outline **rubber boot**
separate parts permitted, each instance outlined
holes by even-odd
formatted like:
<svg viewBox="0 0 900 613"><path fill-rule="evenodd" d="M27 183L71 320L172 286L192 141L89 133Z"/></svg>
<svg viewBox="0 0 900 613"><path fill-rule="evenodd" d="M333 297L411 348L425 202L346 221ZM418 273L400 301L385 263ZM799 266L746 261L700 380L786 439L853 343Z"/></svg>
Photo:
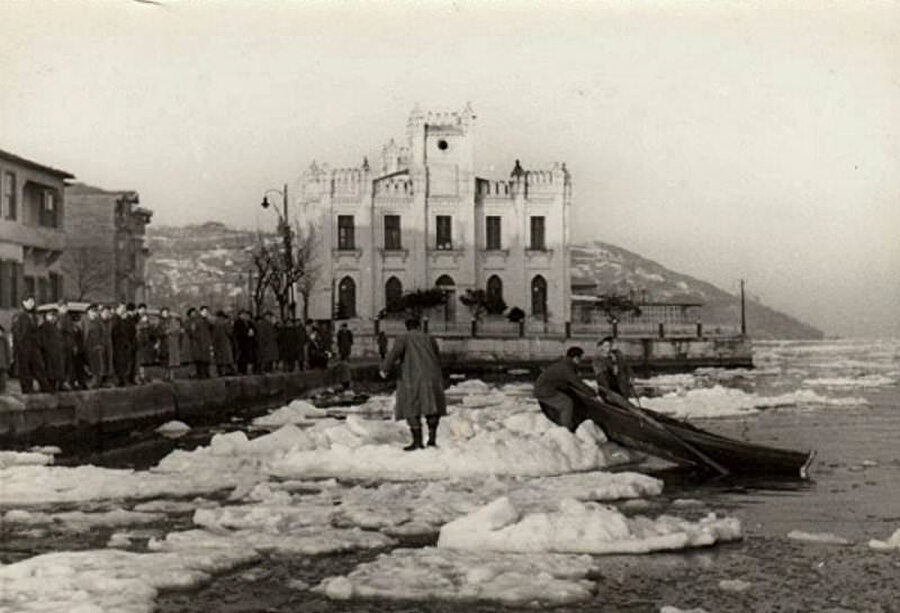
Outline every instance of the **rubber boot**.
<svg viewBox="0 0 900 613"><path fill-rule="evenodd" d="M422 431L421 426L417 428L410 428L411 434L413 439L411 444L403 448L404 451L412 451L424 448L423 447L422 440Z"/></svg>
<svg viewBox="0 0 900 613"><path fill-rule="evenodd" d="M437 447L436 438L438 424L436 422L432 423L428 423L428 432L427 447Z"/></svg>

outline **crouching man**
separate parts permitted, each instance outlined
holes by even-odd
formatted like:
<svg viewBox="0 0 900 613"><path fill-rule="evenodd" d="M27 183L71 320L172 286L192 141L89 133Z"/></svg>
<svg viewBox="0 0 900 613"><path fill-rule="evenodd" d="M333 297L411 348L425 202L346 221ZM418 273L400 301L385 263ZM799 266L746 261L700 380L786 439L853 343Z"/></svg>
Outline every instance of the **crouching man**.
<svg viewBox="0 0 900 613"><path fill-rule="evenodd" d="M543 370L534 385L533 395L540 402L542 410L549 419L573 432L576 428L573 398L567 393L569 389L573 388L593 397L597 393L577 376L577 367L581 360L584 352L580 347L572 347L567 350L565 357L553 363Z"/></svg>
<svg viewBox="0 0 900 613"><path fill-rule="evenodd" d="M412 436L412 443L404 448L405 452L423 448L423 437L421 419L424 415L428 428L427 446L436 447L436 435L440 417L446 414L446 401L437 343L434 339L420 329L420 322L416 319L406 320L407 332L396 339L381 365L380 374L384 379L397 362L401 363L397 384L395 410L395 420L407 420Z"/></svg>

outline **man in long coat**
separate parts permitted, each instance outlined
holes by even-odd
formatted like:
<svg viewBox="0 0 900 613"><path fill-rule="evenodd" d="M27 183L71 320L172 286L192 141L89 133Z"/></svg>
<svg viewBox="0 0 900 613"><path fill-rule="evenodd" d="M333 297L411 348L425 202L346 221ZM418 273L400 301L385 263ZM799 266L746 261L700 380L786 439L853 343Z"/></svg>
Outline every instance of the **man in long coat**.
<svg viewBox="0 0 900 613"><path fill-rule="evenodd" d="M348 327L346 323L342 323L337 334L337 342L340 358L343 362L349 360L354 340L353 333Z"/></svg>
<svg viewBox="0 0 900 613"><path fill-rule="evenodd" d="M38 332L40 346L44 361L48 383L52 392L61 391L65 375L65 367L63 341L62 333L58 325L56 309L45 312L44 321L40 324Z"/></svg>
<svg viewBox="0 0 900 613"><path fill-rule="evenodd" d="M97 305L92 304L87 308L86 319L84 323L84 348L93 378L92 389L102 388L106 365L106 331L105 326L98 313Z"/></svg>
<svg viewBox="0 0 900 613"><path fill-rule="evenodd" d="M267 312L264 317L259 319L256 323L257 345L257 357L260 372L271 372L275 363L279 360L277 338L274 323L275 318L273 313Z"/></svg>
<svg viewBox="0 0 900 613"><path fill-rule="evenodd" d="M123 387L131 383L130 378L130 372L135 350L135 332L125 305L120 303L116 308L111 320L112 361L117 385Z"/></svg>
<svg viewBox="0 0 900 613"><path fill-rule="evenodd" d="M255 368L256 360L256 330L249 311L245 310L241 310L238 314L238 318L234 323L233 332L237 357L236 361L239 374L247 374L248 369L248 365Z"/></svg>
<svg viewBox="0 0 900 613"><path fill-rule="evenodd" d="M219 310L216 314L216 320L213 324L212 331L212 337L213 353L216 365L218 376L229 376L234 374L234 364L231 331L232 333L232 325L226 313Z"/></svg>
<svg viewBox="0 0 900 613"><path fill-rule="evenodd" d="M632 376L630 368L622 353L614 347L615 340L612 336L607 336L597 343L598 351L593 360L592 366L598 386L598 392L605 397L611 393L617 394L627 400L635 395L632 383Z"/></svg>
<svg viewBox="0 0 900 613"><path fill-rule="evenodd" d="M43 358L40 348L38 330L38 317L35 311L35 301L31 295L22 300L22 309L17 315L13 323L13 337L16 359L16 365L21 388L23 394L33 393L33 383L36 378L41 392L51 391L46 376Z"/></svg>
<svg viewBox="0 0 900 613"><path fill-rule="evenodd" d="M396 339L388 354L381 364L380 373L384 379L397 362L401 363L396 392L395 419L407 421L412 435L412 443L403 449L409 451L423 448L421 417L424 416L428 427L428 446L436 447L436 435L440 417L446 414L446 401L438 345L434 339L420 330L420 322L415 318L406 321L407 332Z"/></svg>
<svg viewBox="0 0 900 613"><path fill-rule="evenodd" d="M189 309L188 314L187 330L190 341L192 359L195 363L197 379L203 379L209 378L209 367L212 350L212 341L210 323L207 317L208 313L208 307L202 306L199 313L195 308Z"/></svg>

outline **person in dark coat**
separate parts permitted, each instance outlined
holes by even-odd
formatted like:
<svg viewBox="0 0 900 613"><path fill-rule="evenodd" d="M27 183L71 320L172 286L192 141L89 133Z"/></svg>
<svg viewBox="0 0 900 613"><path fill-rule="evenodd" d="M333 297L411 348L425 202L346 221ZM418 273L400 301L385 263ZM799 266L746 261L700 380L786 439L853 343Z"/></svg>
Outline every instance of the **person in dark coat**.
<svg viewBox="0 0 900 613"><path fill-rule="evenodd" d="M164 307L160 312L160 320L158 328L159 332L160 346L165 348L164 354L165 358L163 363L166 368L166 380L174 380L176 370L182 365L182 352L181 347L184 334L180 319L178 317L170 315L169 309Z"/></svg>
<svg viewBox="0 0 900 613"><path fill-rule="evenodd" d="M216 365L218 377L234 375L235 369L234 364L232 338L232 325L226 313L222 311L218 311L212 329L212 337L213 353Z"/></svg>
<svg viewBox="0 0 900 613"><path fill-rule="evenodd" d="M131 348L128 358L128 366L127 379L130 384L136 384L138 375L139 358L138 354L139 350L139 345L137 335L137 327L140 315L136 310L134 303L128 302L126 306L125 329L129 337L130 348ZM146 310L145 304L143 309Z"/></svg>
<svg viewBox="0 0 900 613"><path fill-rule="evenodd" d="M64 357L64 380L70 389L87 389L86 376L86 357L84 351L84 336L81 326L75 322L66 301L60 301L58 308L59 314L58 324L63 337Z"/></svg>
<svg viewBox="0 0 900 613"><path fill-rule="evenodd" d="M337 342L339 355L341 361L348 361L351 353L354 340L353 334L345 321L341 325L337 335Z"/></svg>
<svg viewBox="0 0 900 613"><path fill-rule="evenodd" d="M147 371L148 367L156 364L156 328L150 321L148 316L145 311L140 317L137 323L136 328L138 372L138 381L141 383L147 383L149 379Z"/></svg>
<svg viewBox="0 0 900 613"><path fill-rule="evenodd" d="M103 384L106 360L106 328L98 312L97 305L91 303L87 310L87 317L84 323L84 347L92 377L92 389L99 389Z"/></svg>
<svg viewBox="0 0 900 613"><path fill-rule="evenodd" d="M436 447L436 433L441 416L446 415L446 399L438 345L434 339L420 329L421 325L418 319L411 319L406 322L407 332L396 339L388 354L380 365L380 376L385 379L396 363L400 362L400 372L398 376L395 407L395 420L407 420L412 436L412 443L403 449L409 451L423 448L421 419L424 415L428 428L428 446Z"/></svg>
<svg viewBox="0 0 900 613"><path fill-rule="evenodd" d="M102 377L104 381L108 380L115 384L114 375L115 371L114 366L114 357L112 337L112 329L114 322L114 312L111 307L104 305L100 311L100 319L103 325L104 335L104 359Z"/></svg>
<svg viewBox="0 0 900 613"><path fill-rule="evenodd" d="M256 358L256 327L251 319L250 312L246 310L241 310L234 324L233 330L233 334L237 356L236 357L237 366L239 374L247 374L248 366L252 366L255 370Z"/></svg>
<svg viewBox="0 0 900 613"><path fill-rule="evenodd" d="M57 308L57 323L62 339L62 352L61 359L63 364L62 369L63 374L59 387L61 389L73 389L77 386L74 381L75 359L75 338L76 336L75 325L68 311L68 305L66 301L59 301Z"/></svg>
<svg viewBox="0 0 900 613"><path fill-rule="evenodd" d="M584 352L580 347L570 347L567 351L565 357L551 364L542 371L534 385L533 395L541 404L545 415L554 422L574 432L576 428L573 399L567 392L569 388L573 388L591 396L595 396L595 391L581 380L577 373L577 367L581 360Z"/></svg>
<svg viewBox="0 0 900 613"><path fill-rule="evenodd" d="M190 340L191 356L195 364L197 379L205 379L210 377L209 367L212 353L212 341L210 323L208 319L209 308L201 305L200 312L193 308L188 309L187 333Z"/></svg>
<svg viewBox="0 0 900 613"><path fill-rule="evenodd" d="M296 362L299 370L304 370L305 364L307 337L306 328L299 319L294 318L291 322L292 339L293 343L293 358Z"/></svg>
<svg viewBox="0 0 900 613"><path fill-rule="evenodd" d="M6 392L7 381L11 360L11 352L9 342L5 330L1 324L0 327L0 395Z"/></svg>
<svg viewBox="0 0 900 613"><path fill-rule="evenodd" d="M53 309L45 313L43 322L39 325L38 334L39 344L43 359L50 391L61 391L65 375L65 366L63 340L62 333L58 325L57 311Z"/></svg>
<svg viewBox="0 0 900 613"><path fill-rule="evenodd" d="M592 366L598 386L598 393L605 398L611 393L621 396L625 401L636 395L633 387L631 369L621 352L615 348L615 338L607 336L597 343L598 351L594 358Z"/></svg>
<svg viewBox="0 0 900 613"><path fill-rule="evenodd" d="M36 378L41 392L50 392L50 386L46 376L43 356L40 348L38 332L38 316L35 310L35 302L33 296L28 296L22 302L22 310L18 313L13 322L13 337L18 375L23 395L33 393L33 383Z"/></svg>
<svg viewBox="0 0 900 613"><path fill-rule="evenodd" d="M132 363L134 358L136 333L127 311L126 306L120 303L111 319L111 332L113 367L117 386L123 387L131 383L130 378Z"/></svg>
<svg viewBox="0 0 900 613"><path fill-rule="evenodd" d="M279 359L276 333L274 324L275 318L273 313L267 312L263 318L259 318L256 323L257 345L257 358L260 372L271 372L274 365Z"/></svg>
<svg viewBox="0 0 900 613"><path fill-rule="evenodd" d="M310 369L322 369L327 368L328 364L329 354L322 340L321 334L316 327L312 327L307 339L306 352Z"/></svg>
<svg viewBox="0 0 900 613"><path fill-rule="evenodd" d="M380 330L376 338L380 359L383 361L388 351L389 342L387 336L383 330Z"/></svg>

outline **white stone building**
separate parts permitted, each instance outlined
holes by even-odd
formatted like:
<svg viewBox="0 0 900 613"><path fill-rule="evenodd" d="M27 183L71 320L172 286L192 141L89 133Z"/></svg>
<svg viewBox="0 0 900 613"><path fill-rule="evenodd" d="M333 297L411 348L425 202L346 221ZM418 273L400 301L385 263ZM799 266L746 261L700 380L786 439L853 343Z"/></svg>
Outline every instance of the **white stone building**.
<svg viewBox="0 0 900 613"><path fill-rule="evenodd" d="M471 314L458 298L468 287L501 294L508 307L520 307L531 321L565 322L569 315L569 227L572 183L564 164L554 164L550 170L525 170L516 162L508 179L484 179L475 175L473 156L474 113L469 105L461 112L436 113L414 110L409 117L405 144L390 142L382 148L380 159L349 169L333 169L313 163L301 179L294 211L303 211L319 230L319 276L310 300L310 317L327 318L339 311L349 317L372 321L390 299L404 292L438 286L452 293L445 308L429 315L430 321L469 323Z"/></svg>

